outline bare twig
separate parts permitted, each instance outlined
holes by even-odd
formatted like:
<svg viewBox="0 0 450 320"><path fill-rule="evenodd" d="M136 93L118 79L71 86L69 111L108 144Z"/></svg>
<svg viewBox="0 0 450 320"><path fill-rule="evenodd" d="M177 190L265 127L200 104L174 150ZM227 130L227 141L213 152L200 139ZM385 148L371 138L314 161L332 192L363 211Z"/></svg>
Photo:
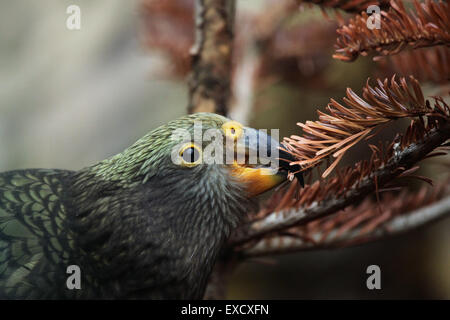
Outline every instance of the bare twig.
<svg viewBox="0 0 450 320"><path fill-rule="evenodd" d="M201 112L214 112L220 114L226 115L230 94L231 59L232 54L233 29L235 10L235 0L196 0L195 7L196 12L195 16L196 32L195 43L191 50L192 60L192 72L189 81L189 90L190 96L188 108L188 113Z"/></svg>

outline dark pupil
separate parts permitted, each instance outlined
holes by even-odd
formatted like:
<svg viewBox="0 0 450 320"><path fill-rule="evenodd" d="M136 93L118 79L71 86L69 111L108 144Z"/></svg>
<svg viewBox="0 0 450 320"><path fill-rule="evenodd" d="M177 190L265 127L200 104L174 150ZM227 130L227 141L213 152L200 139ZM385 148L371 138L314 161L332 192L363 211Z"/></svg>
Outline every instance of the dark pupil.
<svg viewBox="0 0 450 320"><path fill-rule="evenodd" d="M234 136L235 132L235 128L231 128L231 134L233 134Z"/></svg>
<svg viewBox="0 0 450 320"><path fill-rule="evenodd" d="M199 152L194 147L190 147L184 151L182 156L184 161L187 162L192 163L197 161L199 157Z"/></svg>

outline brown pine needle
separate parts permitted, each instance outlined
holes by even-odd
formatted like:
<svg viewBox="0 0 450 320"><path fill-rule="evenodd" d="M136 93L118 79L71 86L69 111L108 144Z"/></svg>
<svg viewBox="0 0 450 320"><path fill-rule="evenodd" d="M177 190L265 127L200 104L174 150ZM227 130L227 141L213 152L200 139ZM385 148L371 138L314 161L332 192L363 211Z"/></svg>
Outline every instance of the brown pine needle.
<svg viewBox="0 0 450 320"><path fill-rule="evenodd" d="M388 123L398 119L408 117L423 122L422 117L442 117L447 120L447 106L439 96L434 98L434 107L430 102L425 100L418 81L411 76L408 80L404 78L396 79L394 75L391 79L377 80L377 86L372 87L368 81L364 87L362 98L349 88L346 92L347 97L343 98L343 105L332 98L326 108L326 112L318 111L319 121L308 121L297 124L303 129L304 135L293 135L289 138L285 138L284 142L297 160L293 163L300 165L305 170L318 165L332 155L336 159L328 169L323 173L322 177L328 176L338 164L345 153L365 138L372 138ZM424 124L415 126L416 135L421 129Z"/></svg>
<svg viewBox="0 0 450 320"><path fill-rule="evenodd" d="M365 11L357 15L346 24L337 30L340 35L337 40L335 53L332 57L344 61L353 61L360 55L366 56L368 53L373 52L381 56L398 54L399 52L408 47L413 49L425 47L429 47L441 45L449 46L450 42L450 5L445 1L437 1L427 0L423 3L414 0L414 10L408 13L402 1L390 1L391 8L387 11L381 11L381 24L380 29L369 29L367 26L367 21L369 17Z"/></svg>

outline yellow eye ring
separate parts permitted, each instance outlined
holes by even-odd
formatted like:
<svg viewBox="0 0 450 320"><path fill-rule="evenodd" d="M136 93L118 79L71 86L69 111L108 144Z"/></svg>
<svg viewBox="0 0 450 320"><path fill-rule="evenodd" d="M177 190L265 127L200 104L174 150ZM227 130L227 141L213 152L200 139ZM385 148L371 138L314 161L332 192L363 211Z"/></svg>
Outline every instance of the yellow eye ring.
<svg viewBox="0 0 450 320"><path fill-rule="evenodd" d="M242 125L239 122L235 121L231 121L227 122L222 125L222 129L224 130L226 136L236 140L242 135L243 129Z"/></svg>
<svg viewBox="0 0 450 320"><path fill-rule="evenodd" d="M201 163L202 161L202 151L198 146L193 143L186 143L180 150L179 154L181 161L181 165L188 167L192 167L197 165Z"/></svg>

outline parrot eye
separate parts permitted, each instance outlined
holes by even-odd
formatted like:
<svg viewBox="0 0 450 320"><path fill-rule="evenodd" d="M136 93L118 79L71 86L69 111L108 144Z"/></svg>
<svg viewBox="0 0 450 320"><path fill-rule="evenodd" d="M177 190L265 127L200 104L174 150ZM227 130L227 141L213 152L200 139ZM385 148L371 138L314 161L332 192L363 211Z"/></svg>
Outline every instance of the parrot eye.
<svg viewBox="0 0 450 320"><path fill-rule="evenodd" d="M223 124L222 128L225 132L225 135L234 139L238 139L242 134L243 130L242 125L238 122L234 121L230 121L224 124Z"/></svg>
<svg viewBox="0 0 450 320"><path fill-rule="evenodd" d="M186 145L181 149L180 154L182 162L181 164L185 166L194 166L200 163L201 161L201 150L194 144L191 143Z"/></svg>

